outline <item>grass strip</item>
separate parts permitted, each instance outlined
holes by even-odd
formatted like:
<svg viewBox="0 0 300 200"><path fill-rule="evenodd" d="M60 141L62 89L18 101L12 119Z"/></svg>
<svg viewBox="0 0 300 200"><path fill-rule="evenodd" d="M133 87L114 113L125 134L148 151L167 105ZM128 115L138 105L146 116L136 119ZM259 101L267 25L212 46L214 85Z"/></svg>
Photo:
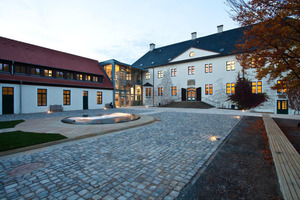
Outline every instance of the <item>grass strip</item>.
<svg viewBox="0 0 300 200"><path fill-rule="evenodd" d="M37 133L27 132L18 131L14 131L12 132L0 133L0 152L28 146L44 143L63 139L66 139L66 137L62 135L58 134Z"/></svg>
<svg viewBox="0 0 300 200"><path fill-rule="evenodd" d="M12 121L1 121L0 124L0 129L13 128L18 124L24 122L24 120L16 120Z"/></svg>

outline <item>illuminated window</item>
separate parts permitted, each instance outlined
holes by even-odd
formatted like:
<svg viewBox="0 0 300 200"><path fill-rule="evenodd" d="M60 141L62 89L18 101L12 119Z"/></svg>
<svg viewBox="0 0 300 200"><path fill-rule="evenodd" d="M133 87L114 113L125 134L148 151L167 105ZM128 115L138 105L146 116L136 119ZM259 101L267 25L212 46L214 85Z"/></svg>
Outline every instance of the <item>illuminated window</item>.
<svg viewBox="0 0 300 200"><path fill-rule="evenodd" d="M205 87L205 95L213 95L213 85L211 84L206 84Z"/></svg>
<svg viewBox="0 0 300 200"><path fill-rule="evenodd" d="M127 73L126 76L126 80L131 80L131 73Z"/></svg>
<svg viewBox="0 0 300 200"><path fill-rule="evenodd" d="M235 83L226 83L226 94L234 94L235 92Z"/></svg>
<svg viewBox="0 0 300 200"><path fill-rule="evenodd" d="M235 83L231 83L231 94L235 94Z"/></svg>
<svg viewBox="0 0 300 200"><path fill-rule="evenodd" d="M26 74L26 68L27 67L23 66L16 65L15 68L15 73Z"/></svg>
<svg viewBox="0 0 300 200"><path fill-rule="evenodd" d="M83 80L83 75L81 74L77 74L77 80Z"/></svg>
<svg viewBox="0 0 300 200"><path fill-rule="evenodd" d="M31 75L35 75L39 76L40 74L40 68L35 67L31 67Z"/></svg>
<svg viewBox="0 0 300 200"><path fill-rule="evenodd" d="M212 64L205 64L205 73L212 73Z"/></svg>
<svg viewBox="0 0 300 200"><path fill-rule="evenodd" d="M177 68L173 68L175 69L171 69L171 77L176 77L177 75Z"/></svg>
<svg viewBox="0 0 300 200"><path fill-rule="evenodd" d="M150 72L147 72L146 75L145 79L146 77L146 80L148 80L150 79Z"/></svg>
<svg viewBox="0 0 300 200"><path fill-rule="evenodd" d="M193 66L189 66L188 69L188 75L194 75L195 73L195 67Z"/></svg>
<svg viewBox="0 0 300 200"><path fill-rule="evenodd" d="M229 71L234 71L235 69L235 61L227 61L226 64L226 70Z"/></svg>
<svg viewBox="0 0 300 200"><path fill-rule="evenodd" d="M56 78L65 78L63 76L63 72L61 71L56 71Z"/></svg>
<svg viewBox="0 0 300 200"><path fill-rule="evenodd" d="M163 78L163 71L158 71L158 78Z"/></svg>
<svg viewBox="0 0 300 200"><path fill-rule="evenodd" d="M63 90L63 105L71 105L71 91L69 90Z"/></svg>
<svg viewBox="0 0 300 200"><path fill-rule="evenodd" d="M0 64L0 71L6 72L10 72L10 68L9 64L1 63Z"/></svg>
<svg viewBox="0 0 300 200"><path fill-rule="evenodd" d="M97 92L97 104L102 104L102 92Z"/></svg>
<svg viewBox="0 0 300 200"><path fill-rule="evenodd" d="M158 87L158 96L163 96L163 87Z"/></svg>
<svg viewBox="0 0 300 200"><path fill-rule="evenodd" d="M52 77L52 70L48 70L46 68L44 71L44 76L48 77Z"/></svg>
<svg viewBox="0 0 300 200"><path fill-rule="evenodd" d="M151 97L151 94L152 92L151 88L146 88L146 97Z"/></svg>
<svg viewBox="0 0 300 200"><path fill-rule="evenodd" d="M98 77L97 76L93 76L93 82L98 82Z"/></svg>
<svg viewBox="0 0 300 200"><path fill-rule="evenodd" d="M5 95L13 95L14 91L14 88L12 87L3 87L2 90L2 94Z"/></svg>
<svg viewBox="0 0 300 200"><path fill-rule="evenodd" d="M281 80L277 81L277 84L279 88L277 89L277 93L286 93L287 92L287 88L286 81L279 81Z"/></svg>
<svg viewBox="0 0 300 200"><path fill-rule="evenodd" d="M38 106L47 106L47 89L38 89L37 92L37 100Z"/></svg>
<svg viewBox="0 0 300 200"><path fill-rule="evenodd" d="M260 81L256 81L258 82L252 82L252 93L255 93L253 94L258 93L262 93L262 82Z"/></svg>
<svg viewBox="0 0 300 200"><path fill-rule="evenodd" d="M171 95L173 96L177 96L177 86L172 86L171 89Z"/></svg>

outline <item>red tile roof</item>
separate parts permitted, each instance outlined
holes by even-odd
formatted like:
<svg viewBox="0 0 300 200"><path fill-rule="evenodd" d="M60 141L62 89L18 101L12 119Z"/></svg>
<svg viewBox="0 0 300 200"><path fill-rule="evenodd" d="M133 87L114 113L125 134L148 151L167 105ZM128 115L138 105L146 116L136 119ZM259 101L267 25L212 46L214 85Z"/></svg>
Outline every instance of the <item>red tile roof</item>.
<svg viewBox="0 0 300 200"><path fill-rule="evenodd" d="M103 70L100 66L97 60L90 59L54 50L30 44L9 39L0 37L0 59L8 60L18 62L54 68L79 72L97 75L104 75L104 84L92 82L76 81L59 79L55 79L53 78L46 81L46 79L41 77L38 79L31 76L27 77L14 75L16 79L22 78L27 79L32 81L42 79L39 81L62 82L66 82L77 85L79 82L82 86L93 85L98 85L98 86L112 89L113 87L111 83ZM2 79L2 74L0 74L0 78Z"/></svg>

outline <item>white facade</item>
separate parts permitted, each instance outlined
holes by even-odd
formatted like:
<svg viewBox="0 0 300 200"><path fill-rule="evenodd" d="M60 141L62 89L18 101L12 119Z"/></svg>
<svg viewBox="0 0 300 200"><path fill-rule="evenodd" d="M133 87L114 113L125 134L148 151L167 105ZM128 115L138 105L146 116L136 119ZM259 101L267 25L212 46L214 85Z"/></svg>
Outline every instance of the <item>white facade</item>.
<svg viewBox="0 0 300 200"><path fill-rule="evenodd" d="M83 110L83 91L88 91L88 109L103 109L107 103L113 102L113 90L97 89L78 88L72 87L59 87L53 86L31 85L9 84L2 83L0 88L0 92L2 95L2 87L10 87L14 88L13 100L14 114L32 113L47 112L50 110L50 105L62 105L64 111L77 110ZM38 106L38 89L47 89L47 106ZM70 105L64 105L63 98L63 90L70 90ZM97 104L97 92L102 92L102 104ZM0 114L3 114L2 98L0 98Z"/></svg>
<svg viewBox="0 0 300 200"><path fill-rule="evenodd" d="M220 108L232 108L232 103L227 100L228 95L226 92L226 83L236 83L238 73L242 74L242 68L236 60L235 55L209 58L195 61L190 61L189 53L194 52L194 56L200 57L209 53L202 50L191 48L173 60L177 61L181 60L182 62L172 64L171 60L168 65L148 68L148 73L150 73L150 78L146 79L146 73L143 74L143 83L148 83L154 86L144 86L144 105L151 106L158 106L165 103L164 101L182 101L182 88L187 90L191 88L201 88L201 101L202 101ZM269 99L261 106L254 109L252 111L277 113L277 100L286 100L283 95L278 95L276 90L272 90L271 87L276 82L267 82L267 79L257 80L255 77L255 71L251 69L246 72L245 77L249 79L252 82L256 82L261 81L262 85L262 93L267 93ZM234 70L227 70L226 65L226 61L234 61ZM212 94L206 94L206 85L212 86ZM152 88L152 92L151 96L146 97L146 88ZM205 65L211 65L212 71L210 72L206 73ZM164 88L163 96L158 96L160 86ZM172 94L172 86L177 88L177 95ZM189 74L189 67L194 67L194 73ZM288 113L293 115L294 111L290 109ZM163 78L158 77L162 70ZM175 71L176 71L176 75L171 73Z"/></svg>

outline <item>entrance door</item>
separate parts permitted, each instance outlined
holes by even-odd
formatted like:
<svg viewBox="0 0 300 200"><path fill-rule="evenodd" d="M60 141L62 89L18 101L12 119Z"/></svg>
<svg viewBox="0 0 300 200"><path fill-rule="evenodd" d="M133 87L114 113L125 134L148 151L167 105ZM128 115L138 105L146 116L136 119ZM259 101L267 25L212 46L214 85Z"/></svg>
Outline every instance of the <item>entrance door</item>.
<svg viewBox="0 0 300 200"><path fill-rule="evenodd" d="M196 89L196 99L197 101L201 101L201 87L200 87Z"/></svg>
<svg viewBox="0 0 300 200"><path fill-rule="evenodd" d="M88 91L83 91L83 109L88 109Z"/></svg>
<svg viewBox="0 0 300 200"><path fill-rule="evenodd" d="M2 113L5 114L13 114L14 112L14 88L12 87L3 87L2 90Z"/></svg>
<svg viewBox="0 0 300 200"><path fill-rule="evenodd" d="M277 114L288 114L288 101L286 100L277 100Z"/></svg>
<svg viewBox="0 0 300 200"><path fill-rule="evenodd" d="M195 101L196 100L195 96L196 98L196 92L195 88L189 88L187 92L188 96L187 94L188 98L188 101Z"/></svg>
<svg viewBox="0 0 300 200"><path fill-rule="evenodd" d="M186 101L186 90L187 89L183 88L182 87L181 92L182 101Z"/></svg>

